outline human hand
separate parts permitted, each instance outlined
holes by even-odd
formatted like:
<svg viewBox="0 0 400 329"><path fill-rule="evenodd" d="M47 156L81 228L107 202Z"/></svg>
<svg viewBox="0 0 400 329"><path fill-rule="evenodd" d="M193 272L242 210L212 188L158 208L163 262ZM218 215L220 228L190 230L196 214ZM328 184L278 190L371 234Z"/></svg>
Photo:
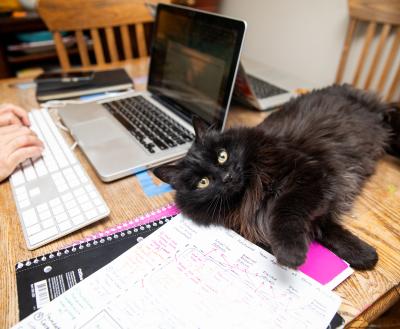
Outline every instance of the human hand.
<svg viewBox="0 0 400 329"><path fill-rule="evenodd" d="M14 170L18 164L29 158L37 157L41 155L44 146L35 133L31 129L27 127L30 123L26 112L20 108L12 105L8 105L5 107L0 107L0 181L1 181L8 177Z"/></svg>
<svg viewBox="0 0 400 329"><path fill-rule="evenodd" d="M6 103L7 104L1 104L0 107L0 127L11 125L19 125L30 126L30 123L27 112L21 108L15 105Z"/></svg>

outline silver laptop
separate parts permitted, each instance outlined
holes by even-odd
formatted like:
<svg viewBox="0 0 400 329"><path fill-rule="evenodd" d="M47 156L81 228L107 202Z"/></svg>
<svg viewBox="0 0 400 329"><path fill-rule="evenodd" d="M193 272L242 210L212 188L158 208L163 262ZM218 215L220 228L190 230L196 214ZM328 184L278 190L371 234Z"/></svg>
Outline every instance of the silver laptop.
<svg viewBox="0 0 400 329"><path fill-rule="evenodd" d="M265 110L275 108L283 104L293 97L297 95L297 90L310 88L309 84L297 78L282 72L266 65L250 59L242 57L237 76L234 93L235 100L258 110Z"/></svg>
<svg viewBox="0 0 400 329"><path fill-rule="evenodd" d="M194 132L191 122L194 115L199 117L222 130L226 119L235 79L246 26L246 22L218 15L178 6L159 4L157 10L154 29L147 93L135 93L97 103L89 103L77 105L69 105L59 110L59 115L95 169L100 178L106 182L130 175L181 157L186 153L194 138Z"/></svg>

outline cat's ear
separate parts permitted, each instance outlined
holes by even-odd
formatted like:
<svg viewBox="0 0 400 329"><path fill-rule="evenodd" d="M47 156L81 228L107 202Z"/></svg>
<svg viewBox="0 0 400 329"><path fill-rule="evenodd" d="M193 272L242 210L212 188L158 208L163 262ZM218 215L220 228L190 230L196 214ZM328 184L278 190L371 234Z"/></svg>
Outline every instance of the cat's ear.
<svg viewBox="0 0 400 329"><path fill-rule="evenodd" d="M154 175L161 180L169 184L173 187L175 188L176 177L180 170L179 166L175 164L167 164L156 168L153 171Z"/></svg>
<svg viewBox="0 0 400 329"><path fill-rule="evenodd" d="M192 119L192 124L194 128L196 137L196 140L202 139L202 137L208 129L209 126L208 125L204 120L197 116L193 116Z"/></svg>

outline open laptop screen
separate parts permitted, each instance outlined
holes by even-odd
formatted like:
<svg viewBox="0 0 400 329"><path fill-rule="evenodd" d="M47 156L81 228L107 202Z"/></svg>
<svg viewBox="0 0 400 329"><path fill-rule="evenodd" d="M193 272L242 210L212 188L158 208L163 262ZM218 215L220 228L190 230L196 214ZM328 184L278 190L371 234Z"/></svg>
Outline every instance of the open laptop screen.
<svg viewBox="0 0 400 329"><path fill-rule="evenodd" d="M158 8L152 47L148 89L188 118L195 114L201 117L208 122L216 124L221 129L228 108L233 86L245 28L245 22L216 15L192 10L177 6L158 5Z"/></svg>

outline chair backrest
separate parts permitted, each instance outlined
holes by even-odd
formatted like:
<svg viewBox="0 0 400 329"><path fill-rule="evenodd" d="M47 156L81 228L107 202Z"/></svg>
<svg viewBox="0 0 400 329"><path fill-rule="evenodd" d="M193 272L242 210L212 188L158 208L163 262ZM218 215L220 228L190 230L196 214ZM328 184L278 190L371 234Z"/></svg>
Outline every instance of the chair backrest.
<svg viewBox="0 0 400 329"><path fill-rule="evenodd" d="M357 27L363 25L367 24L363 38L363 42L353 77L352 84L357 87L374 90L383 96L386 101L392 101L400 84L400 64L395 68L396 59L399 55L400 35L400 0L348 0L350 19L342 53L336 77L336 83L343 83L343 77L351 46ZM391 70L396 70L393 75ZM362 76L366 78L361 81ZM376 43L376 47L371 46ZM376 42L373 41L377 38Z"/></svg>
<svg viewBox="0 0 400 329"><path fill-rule="evenodd" d="M144 57L148 55L144 28L144 24L153 22L152 8L148 5L154 5L160 2L168 3L171 1L165 0L158 1L154 0L75 0L39 0L38 7L39 14L53 35L58 56L62 70L68 71L71 67L66 46L63 42L62 32L73 32L75 36L82 67L90 67L94 64L101 65L106 64L104 47L112 64L121 61L117 48L115 31L122 41L123 55L125 59L133 58L132 40L136 40L136 46L138 57ZM96 63L91 63L88 48L88 42L91 38ZM101 35L105 35L106 42L102 42ZM131 34L132 30L132 25L135 32Z"/></svg>

